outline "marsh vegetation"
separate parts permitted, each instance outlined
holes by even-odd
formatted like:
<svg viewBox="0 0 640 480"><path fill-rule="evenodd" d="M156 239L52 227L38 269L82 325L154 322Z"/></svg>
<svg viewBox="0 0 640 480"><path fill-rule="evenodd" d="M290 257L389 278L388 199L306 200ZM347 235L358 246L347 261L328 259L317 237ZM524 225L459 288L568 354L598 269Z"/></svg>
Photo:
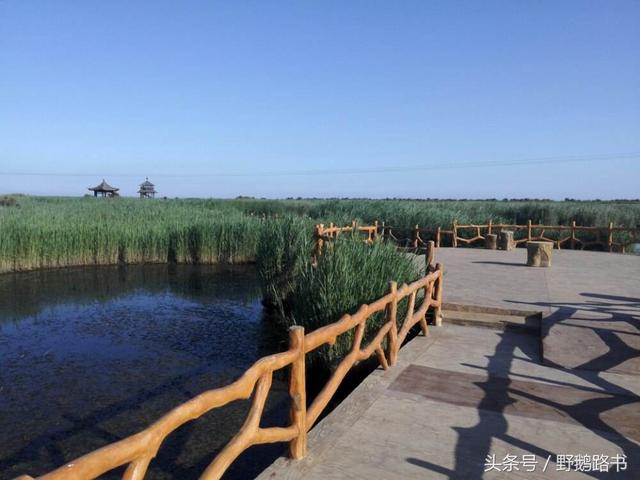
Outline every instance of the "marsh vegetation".
<svg viewBox="0 0 640 480"><path fill-rule="evenodd" d="M412 282L420 276L420 268L414 258L398 251L395 246L378 240L371 244L366 244L356 237L343 236L327 244L315 262L311 261L313 248L307 237L290 236L286 235L296 222L288 221L270 229L269 242L262 242L257 259L265 301L272 309L272 317L283 332L292 325L301 325L309 332L340 319L345 314L353 314L363 304L372 302L388 293L390 279L400 284ZM313 367L324 369L333 367L350 350L354 334L353 330L339 337L334 345L322 347L306 357ZM382 326L386 319L382 312L371 316L365 331L365 341ZM402 317L405 301L398 308Z"/></svg>
<svg viewBox="0 0 640 480"><path fill-rule="evenodd" d="M573 219L580 225L606 225L611 221L617 225L634 226L640 224L640 202L518 201L376 200L266 200L248 199L226 200L183 199L144 201L128 198L107 199L48 197L7 196L0 205L0 272L79 265L155 263L245 263L255 261L262 236L269 235L271 225L292 219L301 230L309 233L314 223L347 224L354 219L367 224L379 220L398 229L412 229L417 223L424 227L449 226L455 219L459 223L483 223L491 219L495 222L524 223L528 220L550 224L569 224Z"/></svg>

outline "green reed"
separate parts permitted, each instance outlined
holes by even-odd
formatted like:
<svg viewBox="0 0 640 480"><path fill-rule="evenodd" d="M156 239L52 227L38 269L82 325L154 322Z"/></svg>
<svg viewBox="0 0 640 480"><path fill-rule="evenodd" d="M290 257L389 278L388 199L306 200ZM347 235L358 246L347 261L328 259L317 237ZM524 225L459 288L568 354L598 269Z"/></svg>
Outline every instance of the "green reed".
<svg viewBox="0 0 640 480"><path fill-rule="evenodd" d="M259 235L264 223L263 219L245 215L237 209L222 205L212 210L209 204L190 200L150 201L118 198L112 199L53 199L29 197L20 200L18 207L0 209L0 271L14 271L75 265L95 265L125 263L159 263L171 261L186 263L242 263L254 260Z"/></svg>
<svg viewBox="0 0 640 480"><path fill-rule="evenodd" d="M634 201L502 201L408 200L326 199L276 200L243 199L233 200L194 199L168 199L144 200L129 198L103 199L99 198L32 197L8 195L0 203L0 272L78 265L93 265L123 263L151 263L172 261L190 263L236 263L254 261L264 229L286 217L296 217L307 230L314 223L348 224L355 219L364 224L378 220L399 229L411 229L416 223L423 227L450 226L455 219L458 223L484 223L488 221L525 224L530 218L534 223L569 224L574 219L578 225L606 226L610 221L623 227L640 225L640 202Z"/></svg>
<svg viewBox="0 0 640 480"><path fill-rule="evenodd" d="M268 271L274 271L273 264L278 263L286 275L281 276L281 281L267 283L279 309L277 318L283 328L294 324L304 326L307 332L339 320L342 315L355 312L362 304L369 303L388 293L388 282L393 279L400 284L412 282L420 276L419 266L411 256L401 253L391 244L378 242L369 245L354 237L343 236L327 244L314 264L309 260L312 250L303 242L295 243L296 247L280 250L280 256L276 253L277 260L273 262L273 250L264 258L258 255L258 264L261 271L266 262ZM339 337L334 345L322 348L310 355L310 361L324 368L331 367L350 350L353 339L354 331L349 331ZM372 315L368 320L365 335L365 343L375 334L386 320L383 312ZM398 308L401 316L406 308L405 302ZM288 272L285 265L289 265Z"/></svg>

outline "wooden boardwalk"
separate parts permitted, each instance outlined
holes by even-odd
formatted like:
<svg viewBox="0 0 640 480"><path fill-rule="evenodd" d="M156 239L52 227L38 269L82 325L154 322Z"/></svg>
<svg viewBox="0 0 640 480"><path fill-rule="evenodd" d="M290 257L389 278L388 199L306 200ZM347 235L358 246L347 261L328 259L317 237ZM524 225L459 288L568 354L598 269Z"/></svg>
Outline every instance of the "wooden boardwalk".
<svg viewBox="0 0 640 480"><path fill-rule="evenodd" d="M555 251L551 269L522 268L526 253L522 250L507 252L472 249L440 249L435 259L445 265L444 302L457 309L462 305L476 307L464 315L509 320L529 313L542 312L541 328L524 330L508 328L504 331L446 323L447 315L457 316L445 310L445 325L440 328L432 328L430 337L416 337L400 351L398 366L387 371L376 370L346 400L310 432L308 457L298 461L281 458L262 474L260 479L322 479L527 478L602 478L631 479L640 477L640 298L640 257L603 253ZM592 472L562 471L561 455L606 455L609 472ZM625 456L627 468L616 473L615 455ZM497 466L486 473L486 456L494 456ZM509 472L504 458L515 460Z"/></svg>

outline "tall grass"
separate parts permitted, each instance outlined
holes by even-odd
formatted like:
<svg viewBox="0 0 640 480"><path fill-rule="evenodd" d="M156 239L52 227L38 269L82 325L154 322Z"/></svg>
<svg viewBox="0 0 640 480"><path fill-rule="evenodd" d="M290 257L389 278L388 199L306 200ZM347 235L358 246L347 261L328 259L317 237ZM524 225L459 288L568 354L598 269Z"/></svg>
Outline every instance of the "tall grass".
<svg viewBox="0 0 640 480"><path fill-rule="evenodd" d="M359 239L343 237L327 245L314 267L309 260L311 250L305 245L306 250L292 256L306 260L294 262L295 267L289 274L286 282L274 284L276 296L282 308L279 319L285 328L295 324L304 326L308 332L338 320L344 313L354 313L362 304L371 302L388 293L388 280L408 283L418 278L420 274L418 266L412 258L397 251L392 245L380 242L368 245ZM310 361L326 368L333 365L350 350L354 332L350 331L339 337L333 346L323 347L310 355ZM365 332L365 341L377 332L385 321L384 313L378 313L369 318ZM260 255L258 264L263 265Z"/></svg>
<svg viewBox="0 0 640 480"><path fill-rule="evenodd" d="M489 219L495 222L525 224L530 218L534 223L555 224L570 224L573 219L578 225L593 226L606 226L610 221L620 226L634 227L640 224L640 201L635 200L623 201L587 201L513 200L382 200L360 199L305 199L301 200L239 200L231 202L243 211L266 215L290 213L324 222L349 223L355 219L369 224L375 220L384 221L389 225L404 228L410 228L417 224L424 226L450 226L454 220L461 224L466 223L486 223Z"/></svg>
<svg viewBox="0 0 640 480"><path fill-rule="evenodd" d="M640 226L640 202L523 201L381 200L258 200L254 199L220 200L184 199L147 201L127 198L108 199L12 196L0 202L0 272L75 265L158 262L213 263L219 262L232 263L252 261L256 256L265 227L267 236L278 232L270 228L273 222L280 222L283 217L297 217L300 227L307 229L315 222L345 224L355 219L366 224L378 220L399 229L410 229L417 223L424 227L449 226L455 219L460 223L484 223L488 221L525 224L528 218L538 223L569 224L573 219L580 225L606 226L611 221L620 226ZM293 235L293 226L287 235Z"/></svg>
<svg viewBox="0 0 640 480"><path fill-rule="evenodd" d="M236 209L223 206L216 208L207 203L195 201L144 201L129 199L52 199L28 198L17 207L0 209L0 271L14 271L75 265L97 265L123 263L158 263L172 261L184 263L241 263L254 260L263 220L244 215Z"/></svg>
<svg viewBox="0 0 640 480"><path fill-rule="evenodd" d="M259 238L256 256L258 271L262 287L264 300L270 306L275 307L281 312L285 310L284 301L295 288L295 284L301 273L311 261L311 256L313 248L311 224L295 217L288 217L281 220L274 220L266 223Z"/></svg>

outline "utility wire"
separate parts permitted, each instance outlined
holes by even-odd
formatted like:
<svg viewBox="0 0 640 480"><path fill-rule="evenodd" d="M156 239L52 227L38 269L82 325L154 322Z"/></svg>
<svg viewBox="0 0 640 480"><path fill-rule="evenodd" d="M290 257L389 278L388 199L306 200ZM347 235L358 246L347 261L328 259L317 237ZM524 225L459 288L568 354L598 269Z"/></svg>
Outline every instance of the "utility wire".
<svg viewBox="0 0 640 480"><path fill-rule="evenodd" d="M258 177L336 175L369 174L457 169L476 168L487 168L549 164L595 162L606 162L618 160L640 160L640 152L628 152L630 153L542 157L506 160L484 161L474 161L451 163L437 163L418 165L380 167L364 168L296 170L251 172L214 172L193 174L177 172L171 173L153 173L153 177ZM139 177L148 176L150 172L144 173L69 173L10 171L0 171L0 176L35 176L58 177Z"/></svg>

